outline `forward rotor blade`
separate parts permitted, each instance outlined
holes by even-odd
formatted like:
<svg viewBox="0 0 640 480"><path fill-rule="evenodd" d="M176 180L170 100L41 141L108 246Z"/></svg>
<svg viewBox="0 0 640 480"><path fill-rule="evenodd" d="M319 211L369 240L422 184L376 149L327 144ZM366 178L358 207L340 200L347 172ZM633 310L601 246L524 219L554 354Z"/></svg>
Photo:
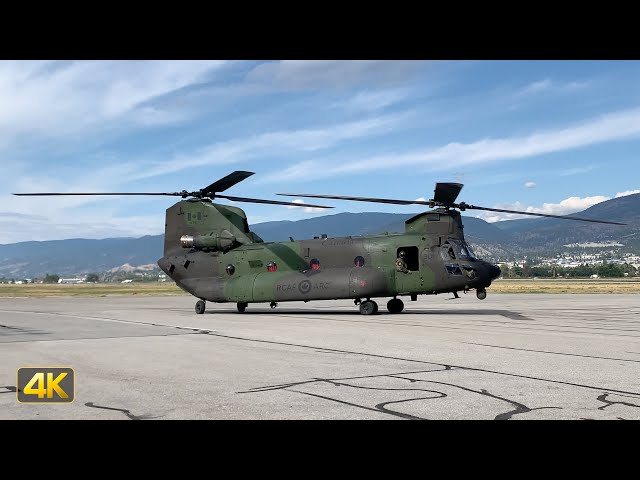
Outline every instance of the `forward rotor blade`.
<svg viewBox="0 0 640 480"><path fill-rule="evenodd" d="M60 193L51 192L47 193L13 193L13 195L18 196L77 196L92 195L96 196L103 195L117 196L128 195L140 196L144 195L165 196L180 196L183 194L179 192L167 193L155 193L147 192L143 193L139 192L126 192L114 193L116 192L102 193L91 192L85 193Z"/></svg>
<svg viewBox="0 0 640 480"><path fill-rule="evenodd" d="M318 205L297 203L291 202L286 202L271 200L255 199L251 198L230 196L220 195L215 195L216 198L223 198L234 201L252 203L258 203L269 204L282 205L304 207L325 208L334 208L334 207Z"/></svg>
<svg viewBox="0 0 640 480"><path fill-rule="evenodd" d="M201 190L205 196L212 193L222 192L245 179L254 174L254 172L242 171L235 171L230 174L214 182Z"/></svg>
<svg viewBox="0 0 640 480"><path fill-rule="evenodd" d="M380 198L354 197L348 196L322 195L306 194L276 194L282 196L306 197L311 198L321 198L332 199L347 200L368 202L377 203L384 203L402 205L408 205L415 204L433 206L432 202L416 200L412 201L408 200L386 199Z"/></svg>
<svg viewBox="0 0 640 480"><path fill-rule="evenodd" d="M627 224L618 222L599 220L577 217L556 215L536 213L492 208L482 207L466 204L463 202L457 206L463 210L470 209L481 210L505 213L510 213L535 216L564 219L571 220L583 221L595 223L609 224L620 225L627 225Z"/></svg>
<svg viewBox="0 0 640 480"><path fill-rule="evenodd" d="M463 188L463 184L457 183L436 183L433 200L438 203L445 205L450 205L454 203L462 188Z"/></svg>

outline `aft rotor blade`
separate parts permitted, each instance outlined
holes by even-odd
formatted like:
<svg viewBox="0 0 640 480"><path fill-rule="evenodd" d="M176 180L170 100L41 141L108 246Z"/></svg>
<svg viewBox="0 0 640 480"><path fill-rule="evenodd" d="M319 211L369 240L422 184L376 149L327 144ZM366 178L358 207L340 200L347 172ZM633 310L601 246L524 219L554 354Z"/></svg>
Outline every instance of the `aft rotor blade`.
<svg viewBox="0 0 640 480"><path fill-rule="evenodd" d="M334 207L318 205L289 202L286 202L271 200L256 199L252 198L230 196L220 195L215 195L216 198L222 198L234 201L252 203L258 203L269 204L282 205L303 207L326 208L334 208Z"/></svg>
<svg viewBox="0 0 640 480"><path fill-rule="evenodd" d="M463 184L457 183L436 183L433 200L437 203L440 203L444 205L450 205L454 203L462 188L463 188Z"/></svg>
<svg viewBox="0 0 640 480"><path fill-rule="evenodd" d="M230 174L214 182L208 186L202 189L203 194L206 196L213 193L222 192L245 179L254 174L254 172L242 171L235 171Z"/></svg>
<svg viewBox="0 0 640 480"><path fill-rule="evenodd" d="M501 209L482 207L466 204L464 202L456 206L456 207L463 210L470 209L481 210L505 213L509 213L525 215L545 217L572 220L583 221L595 223L609 224L620 225L628 225L624 223L610 221L590 219L578 217L546 214Z"/></svg>
<svg viewBox="0 0 640 480"><path fill-rule="evenodd" d="M380 198L357 197L345 196L325 195L303 194L276 194L282 196L306 197L311 198L321 198L332 199L347 200L368 202L377 203L384 203L402 205L408 205L415 204L433 206L433 202L414 200L415 201L407 200L388 199Z"/></svg>
<svg viewBox="0 0 640 480"><path fill-rule="evenodd" d="M102 193L93 192L83 193L65 193L49 192L47 193L13 193L13 195L18 196L81 196L88 195L99 196L104 195L117 196L128 195L141 196L145 195L164 196L180 196L183 194L179 192L168 193L146 192L122 192L118 193L114 192Z"/></svg>

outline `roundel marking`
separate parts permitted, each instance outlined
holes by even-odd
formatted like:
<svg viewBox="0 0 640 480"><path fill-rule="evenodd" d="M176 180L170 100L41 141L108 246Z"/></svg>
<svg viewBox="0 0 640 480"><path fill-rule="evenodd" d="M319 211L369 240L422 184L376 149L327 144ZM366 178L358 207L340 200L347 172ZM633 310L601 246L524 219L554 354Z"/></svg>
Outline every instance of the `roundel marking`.
<svg viewBox="0 0 640 480"><path fill-rule="evenodd" d="M301 293L306 294L311 290L311 282L308 280L304 280L299 283L298 288L298 289Z"/></svg>

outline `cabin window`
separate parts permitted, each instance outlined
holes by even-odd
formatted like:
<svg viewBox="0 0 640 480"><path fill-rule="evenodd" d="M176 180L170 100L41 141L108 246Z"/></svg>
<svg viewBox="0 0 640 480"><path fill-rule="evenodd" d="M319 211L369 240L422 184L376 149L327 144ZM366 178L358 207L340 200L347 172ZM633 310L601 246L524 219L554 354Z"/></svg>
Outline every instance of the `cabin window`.
<svg viewBox="0 0 640 480"><path fill-rule="evenodd" d="M360 267L364 266L365 262L365 259L361 256L356 256L354 260L354 264L356 267Z"/></svg>
<svg viewBox="0 0 640 480"><path fill-rule="evenodd" d="M269 272L273 272L277 271L277 264L274 262L269 262L267 265L267 271Z"/></svg>
<svg viewBox="0 0 640 480"><path fill-rule="evenodd" d="M320 268L320 261L317 259L315 258L311 260L309 264L311 269L314 270L319 270Z"/></svg>
<svg viewBox="0 0 640 480"><path fill-rule="evenodd" d="M447 264L446 267L448 273L452 275L462 275L462 272L458 264Z"/></svg>
<svg viewBox="0 0 640 480"><path fill-rule="evenodd" d="M231 264L230 264L225 267L225 270L228 275L233 275L235 271L235 266Z"/></svg>

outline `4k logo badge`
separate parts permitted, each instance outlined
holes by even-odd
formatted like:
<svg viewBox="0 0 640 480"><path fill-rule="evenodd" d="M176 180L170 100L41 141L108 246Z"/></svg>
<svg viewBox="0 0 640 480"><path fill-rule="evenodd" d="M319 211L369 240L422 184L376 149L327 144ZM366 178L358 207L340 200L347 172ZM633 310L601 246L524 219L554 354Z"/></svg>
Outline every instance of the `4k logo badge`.
<svg viewBox="0 0 640 480"><path fill-rule="evenodd" d="M73 369L69 367L27 367L18 369L17 374L17 400L22 403L69 403L73 402L75 395L75 374Z"/></svg>

